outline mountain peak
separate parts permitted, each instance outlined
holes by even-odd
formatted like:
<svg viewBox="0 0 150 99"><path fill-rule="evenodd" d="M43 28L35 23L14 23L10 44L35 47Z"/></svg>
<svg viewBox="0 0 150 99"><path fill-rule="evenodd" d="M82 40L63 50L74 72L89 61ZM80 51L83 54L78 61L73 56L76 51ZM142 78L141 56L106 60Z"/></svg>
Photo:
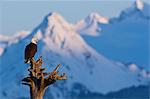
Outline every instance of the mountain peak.
<svg viewBox="0 0 150 99"><path fill-rule="evenodd" d="M99 36L100 35L101 27L100 29L98 25L99 23L104 24L108 24L109 22L110 21L106 18L100 15L98 14L100 13L94 12L93 12L89 14L86 18L81 20L82 21L77 22L75 26L74 27L74 28L78 33L88 35L95 36Z"/></svg>
<svg viewBox="0 0 150 99"><path fill-rule="evenodd" d="M142 10L143 10L144 6L143 2L141 1L143 0L136 0L135 3L137 9Z"/></svg>
<svg viewBox="0 0 150 99"><path fill-rule="evenodd" d="M60 34L64 34L61 32L65 30L66 31L71 31L72 29L71 25L63 18L64 17L60 15L60 14L56 12L52 12L48 14L44 17L43 21L39 24L39 26L34 29L31 34L30 37L38 35L40 35L40 37L41 39L41 36L48 35L50 35L54 33L53 32L55 32L54 35L55 34L57 33ZM60 30L58 31L57 32L54 30Z"/></svg>
<svg viewBox="0 0 150 99"><path fill-rule="evenodd" d="M57 12L51 12L45 16L45 18L54 17L61 17L61 15Z"/></svg>
<svg viewBox="0 0 150 99"><path fill-rule="evenodd" d="M57 24L59 20L60 21L64 20L64 19L59 13L55 12L50 12L52 13L47 14L44 19L43 21L44 25L46 22L47 24L50 23L54 23L54 20Z"/></svg>
<svg viewBox="0 0 150 99"><path fill-rule="evenodd" d="M88 15L93 18L97 18L102 17L98 14L100 13L94 12L93 12L90 14Z"/></svg>
<svg viewBox="0 0 150 99"><path fill-rule="evenodd" d="M93 20L97 21L101 23L108 23L108 19L102 16L98 13L96 12L92 12L92 13L88 15L86 19L89 20Z"/></svg>
<svg viewBox="0 0 150 99"><path fill-rule="evenodd" d="M48 14L44 19L42 23L43 26L46 26L43 24L47 24L48 27L58 26L57 25L63 28L71 30L69 29L71 28L69 23L63 18L64 17L60 15L60 14L56 12L52 12Z"/></svg>

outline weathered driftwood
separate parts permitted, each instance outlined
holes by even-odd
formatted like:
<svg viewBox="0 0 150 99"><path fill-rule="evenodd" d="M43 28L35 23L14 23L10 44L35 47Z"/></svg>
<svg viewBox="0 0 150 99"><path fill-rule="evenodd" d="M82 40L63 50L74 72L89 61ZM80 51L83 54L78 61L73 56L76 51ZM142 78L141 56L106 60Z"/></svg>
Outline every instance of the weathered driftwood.
<svg viewBox="0 0 150 99"><path fill-rule="evenodd" d="M54 72L45 72L43 71L47 69L46 68L42 68L42 55L36 62L33 58L30 63L30 68L28 69L29 73L29 76L24 78L22 81L22 84L27 85L30 87L30 93L31 99L43 99L43 96L45 91L48 86L56 82L56 80L66 80L67 78L64 72L60 77L58 74L58 70L60 66L60 64L58 65L57 66L53 71Z"/></svg>

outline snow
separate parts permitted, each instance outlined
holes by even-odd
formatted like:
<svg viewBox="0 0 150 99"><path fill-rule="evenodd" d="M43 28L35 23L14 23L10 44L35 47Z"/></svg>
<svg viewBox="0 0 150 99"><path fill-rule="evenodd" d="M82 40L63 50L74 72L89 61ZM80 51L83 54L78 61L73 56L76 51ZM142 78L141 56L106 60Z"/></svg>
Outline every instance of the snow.
<svg viewBox="0 0 150 99"><path fill-rule="evenodd" d="M0 41L8 41L9 40L9 36L0 35Z"/></svg>
<svg viewBox="0 0 150 99"><path fill-rule="evenodd" d="M12 41L10 42L16 42L16 40L23 38L30 33L28 32L30 31L19 31L21 32L17 32L13 35L12 36L0 35L0 42L5 41L10 41L8 42Z"/></svg>
<svg viewBox="0 0 150 99"><path fill-rule="evenodd" d="M86 18L78 22L74 25L74 29L78 32L83 35L97 36L101 35L100 34L101 29L98 27L98 23L104 24L108 24L108 22L109 22L107 18L104 17L99 15L97 12L92 12L94 13L89 14Z"/></svg>
<svg viewBox="0 0 150 99"><path fill-rule="evenodd" d="M42 31L38 31L37 34L34 35L36 39L37 38L39 40L43 38L43 36L41 32Z"/></svg>
<svg viewBox="0 0 150 99"><path fill-rule="evenodd" d="M108 23L108 19L102 16L101 16L96 12L94 12L89 15L87 20L88 22L88 19L93 20L93 19L98 21L98 22L107 24Z"/></svg>
<svg viewBox="0 0 150 99"><path fill-rule="evenodd" d="M148 49L149 41L149 29L150 15L149 11L150 5L145 3L144 2L143 10L139 10L135 4L135 2L133 5L126 9L122 11L118 17L112 18L109 19L109 23L104 25L105 24L99 24L98 28L101 29L101 35L99 36L94 37L89 35L81 35L89 45L95 49L95 50L104 55L108 58L113 60L120 61L127 63L132 62L138 64L138 66L142 66L143 64L144 68L145 68L150 71L148 59L149 47Z"/></svg>
<svg viewBox="0 0 150 99"><path fill-rule="evenodd" d="M147 77L147 74L145 70L143 69L142 68L141 72L140 72L143 77Z"/></svg>
<svg viewBox="0 0 150 99"><path fill-rule="evenodd" d="M143 10L144 5L142 1L140 0L136 0L136 2L135 2L137 7L139 10Z"/></svg>
<svg viewBox="0 0 150 99"><path fill-rule="evenodd" d="M16 33L14 33L16 34L12 36L0 35L0 56L4 53L5 49L13 44L14 44L20 41L20 39L22 39L28 35L29 33L29 31L21 31Z"/></svg>
<svg viewBox="0 0 150 99"><path fill-rule="evenodd" d="M1 56L4 50L5 49L0 47L0 56Z"/></svg>
<svg viewBox="0 0 150 99"><path fill-rule="evenodd" d="M133 71L131 72L136 72L138 70L138 66L137 68L136 64L130 64L129 66L129 70Z"/></svg>
<svg viewBox="0 0 150 99"><path fill-rule="evenodd" d="M24 64L23 57L24 50L23 50L33 36L35 36L39 39L38 46L38 51L35 57L43 56L43 63L48 69L53 69L58 63L62 64L62 71L67 72L68 78L65 83L61 82L57 82L55 85L51 86L50 90L54 90L51 93L55 99L63 98L65 99L64 92L69 93L72 89L73 91L72 87L75 83L79 83L85 86L89 91L94 92L106 94L106 93L119 90L124 88L146 84L147 84L147 80L145 78L141 78L141 82L138 81L137 76L132 72L123 64L113 62L108 59L99 53L98 53L86 43L83 39L62 16L55 12L54 12L47 15L41 23L41 24L36 27L31 33L20 39L16 42L8 47L6 53L5 51L1 57L0 55L0 61L1 59L0 66L1 66L0 77L5 84L2 83L0 96L5 97L1 94L4 90L7 94L7 98L15 98L26 97L29 90L24 87L20 83L21 79L27 75L27 70L28 66ZM9 72L12 75L8 75Z"/></svg>
<svg viewBox="0 0 150 99"><path fill-rule="evenodd" d="M147 76L150 80L150 72L149 73L148 71Z"/></svg>

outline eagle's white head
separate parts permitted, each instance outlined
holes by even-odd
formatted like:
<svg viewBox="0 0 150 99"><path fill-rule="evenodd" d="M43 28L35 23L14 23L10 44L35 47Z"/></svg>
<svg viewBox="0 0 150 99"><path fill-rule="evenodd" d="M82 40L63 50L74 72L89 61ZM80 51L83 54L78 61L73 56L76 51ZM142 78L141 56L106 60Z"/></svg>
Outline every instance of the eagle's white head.
<svg viewBox="0 0 150 99"><path fill-rule="evenodd" d="M33 37L31 40L32 43L37 44L38 40L36 37Z"/></svg>

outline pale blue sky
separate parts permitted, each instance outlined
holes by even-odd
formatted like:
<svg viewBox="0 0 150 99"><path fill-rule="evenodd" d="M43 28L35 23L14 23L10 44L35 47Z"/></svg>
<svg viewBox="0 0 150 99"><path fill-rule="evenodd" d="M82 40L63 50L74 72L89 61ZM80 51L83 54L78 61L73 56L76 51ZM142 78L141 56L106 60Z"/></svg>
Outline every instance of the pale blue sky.
<svg viewBox="0 0 150 99"><path fill-rule="evenodd" d="M8 35L12 35L17 32L23 30L31 31L31 30L39 24L42 20L44 16L51 12L55 12L55 11L59 13L68 21L72 23L74 23L85 17L92 12L97 12L101 15L109 18L112 17L118 16L121 10L122 10L132 5L134 0L107 0L83 1L75 0L71 1L67 0L61 1L55 0L57 1L39 1L41 0L35 1L27 0L25 1L21 0L16 1L12 0L6 0L4 1L0 1L0 33L3 34ZM144 2L148 2L148 0L143 0Z"/></svg>

